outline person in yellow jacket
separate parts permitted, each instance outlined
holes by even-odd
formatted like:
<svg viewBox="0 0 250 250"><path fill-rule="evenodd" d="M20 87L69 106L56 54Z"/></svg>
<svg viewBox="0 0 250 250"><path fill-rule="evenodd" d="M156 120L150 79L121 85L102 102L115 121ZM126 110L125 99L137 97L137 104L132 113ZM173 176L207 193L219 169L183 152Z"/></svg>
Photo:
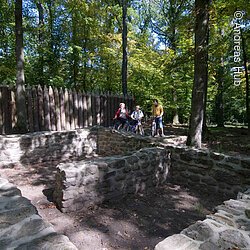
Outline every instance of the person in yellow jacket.
<svg viewBox="0 0 250 250"><path fill-rule="evenodd" d="M164 111L162 105L160 105L157 99L154 99L153 102L152 111L152 115L154 120L156 124L156 135L160 135L162 137L164 136L163 125L163 117Z"/></svg>

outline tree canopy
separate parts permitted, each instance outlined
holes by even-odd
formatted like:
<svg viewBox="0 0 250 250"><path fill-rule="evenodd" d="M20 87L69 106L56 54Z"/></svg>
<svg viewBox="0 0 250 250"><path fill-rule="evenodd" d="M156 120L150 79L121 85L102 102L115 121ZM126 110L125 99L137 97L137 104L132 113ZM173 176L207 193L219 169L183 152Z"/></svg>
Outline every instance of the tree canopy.
<svg viewBox="0 0 250 250"><path fill-rule="evenodd" d="M192 90L194 75L194 50L195 8L193 0L186 1L178 0L128 0L124 1L114 0L72 0L68 1L50 0L25 0L23 4L23 21L25 76L25 83L29 85L48 85L72 88L87 91L108 91L116 93L122 93L122 76L121 72L123 53L123 5L126 1L127 49L127 91L135 96L136 102L142 106L145 111L149 112L151 104L153 98L157 98L164 105L167 122L172 122L174 118L176 122L187 123L190 115ZM245 52L248 61L250 57L250 50L249 46L250 28L249 18L250 8L247 0L231 1L219 0L211 3L210 8L208 58L208 69L207 122L218 124L222 121L247 123L246 102L246 83L244 70L242 36L245 40ZM16 80L15 35L15 0L0 0L1 4L0 13L0 59L0 84L5 85L14 85ZM238 74L234 73L234 67L241 67ZM235 78L240 79L236 85ZM240 28L242 35L238 34Z"/></svg>

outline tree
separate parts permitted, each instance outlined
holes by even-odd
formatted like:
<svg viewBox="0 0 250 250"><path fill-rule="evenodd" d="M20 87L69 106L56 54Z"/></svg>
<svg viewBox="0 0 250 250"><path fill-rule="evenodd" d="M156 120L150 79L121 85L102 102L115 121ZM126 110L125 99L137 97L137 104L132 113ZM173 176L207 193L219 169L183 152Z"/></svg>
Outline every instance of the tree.
<svg viewBox="0 0 250 250"><path fill-rule="evenodd" d="M39 75L38 73L39 80L39 84L44 85L44 54L43 56L44 44L44 8L43 3L40 1L39 0L36 4L38 10L39 16L39 23L38 40L38 44L39 42L38 49L39 56L38 63L38 69Z"/></svg>
<svg viewBox="0 0 250 250"><path fill-rule="evenodd" d="M24 58L23 37L22 16L22 0L16 0L15 3L15 24L16 46L16 61L17 65L16 82L16 95L17 117L17 124L16 131L22 133L28 132L27 131L27 121L26 106L25 99L24 86L25 82L24 71Z"/></svg>
<svg viewBox="0 0 250 250"><path fill-rule="evenodd" d="M127 51L127 12L128 4L127 0L121 0L122 4L122 42L123 53L122 66L122 89L123 95L127 95L127 70L128 64Z"/></svg>
<svg viewBox="0 0 250 250"><path fill-rule="evenodd" d="M23 3L23 25L25 29L25 85L35 85L40 84L64 87L71 87L87 91L132 92L138 103L149 112L152 99L156 98L160 100L164 106L166 113L165 122L178 122L178 116L181 123L186 123L190 117L192 88L194 81L194 29L195 25L194 0L185 1L181 0L143 0L139 1L125 0L96 1L90 0L74 0L70 1L62 0L28 0ZM236 7L244 12L249 13L249 7L244 0L240 0L236 3L232 1L219 0L212 2L210 8L209 61L207 116L209 122L216 123L221 116L223 107L225 124L232 121L242 123L246 122L246 96L245 79L242 71L241 78L242 82L241 86L233 86L232 81L232 68L241 64L236 65L233 59L233 37L234 27L232 27ZM16 77L14 17L14 1L2 1L0 12L0 84L7 85L14 85ZM245 14L240 23L243 27L246 46L249 39L249 22ZM127 39L123 40L123 20L127 28ZM250 58L250 50L246 47L246 57ZM221 69L221 58L223 58L223 73ZM122 65L124 70L122 82Z"/></svg>
<svg viewBox="0 0 250 250"><path fill-rule="evenodd" d="M248 125L248 129L250 133L250 102L249 85L248 68L247 62L247 58L245 38L243 35L242 29L241 28L242 45L243 57L243 61L245 70L246 88L246 118Z"/></svg>
<svg viewBox="0 0 250 250"><path fill-rule="evenodd" d="M195 11L196 15L195 28L195 47L194 70L194 83L192 93L192 101L191 110L190 125L189 132L187 140L187 145L196 147L201 148L202 130L204 118L206 101L207 86L208 76L208 49L209 27L209 0L195 0Z"/></svg>

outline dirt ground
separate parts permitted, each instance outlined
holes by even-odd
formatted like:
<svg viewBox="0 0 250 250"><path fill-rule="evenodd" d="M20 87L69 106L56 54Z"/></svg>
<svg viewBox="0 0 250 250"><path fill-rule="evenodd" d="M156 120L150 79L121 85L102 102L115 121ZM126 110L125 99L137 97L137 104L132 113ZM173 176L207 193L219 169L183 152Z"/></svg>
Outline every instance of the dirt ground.
<svg viewBox="0 0 250 250"><path fill-rule="evenodd" d="M241 127L233 127L227 126L223 128L209 127L202 145L203 148L208 148L212 150L220 153L224 153L236 155L239 154L246 155L250 156L250 134L247 128ZM165 129L165 134L169 136L181 136L185 138L184 142L187 136L188 128L187 126L181 126L175 127L167 126Z"/></svg>
<svg viewBox="0 0 250 250"><path fill-rule="evenodd" d="M215 206L222 203L225 198L217 196L213 194L209 197L200 194L195 191L169 183L163 187L161 187L143 194L128 197L122 200L114 202L105 203L99 207L90 207L84 210L65 214L60 212L51 201L52 188L53 182L49 175L47 181L37 182L39 174L39 166L35 166L36 172L34 169L21 166L14 166L10 169L6 168L1 170L0 175L19 187L22 192L23 196L27 197L37 209L39 214L47 221L51 223L56 231L65 235L81 250L144 249L153 249L156 244L172 234L178 233L189 225L198 220L203 220L206 214L212 213ZM33 174L27 174L30 170ZM51 169L52 173L55 170Z"/></svg>
<svg viewBox="0 0 250 250"><path fill-rule="evenodd" d="M51 196L53 189L53 178L55 171L54 164L46 167L14 165L10 168L6 168L0 169L0 175L16 185L22 192L23 196L27 197L36 207L39 213L44 219L52 224L56 231L65 235L81 250L95 250L104 249L108 250L117 249L153 249L156 244L172 234L178 233L183 229L198 220L203 220L206 215L214 211L215 206L222 203L225 199L214 194L207 196L198 192L198 190L192 190L175 185L170 182L166 185L146 193L128 197L122 200L110 203L106 203L98 207L90 207L82 211L72 213L64 214L59 211L51 201ZM218 132L219 137L217 137L215 132L211 140L203 145L211 148L219 146L212 141L221 143L220 149L226 149L228 144L232 139L225 138L225 143L221 137L221 132ZM248 154L248 139L244 134L244 143L243 147L236 146L230 149L234 152ZM170 126L166 132L167 136L185 135L186 128L171 128ZM239 135L234 135L235 142L243 143L239 139ZM233 131L227 132L233 135ZM182 139L179 143L183 143Z"/></svg>

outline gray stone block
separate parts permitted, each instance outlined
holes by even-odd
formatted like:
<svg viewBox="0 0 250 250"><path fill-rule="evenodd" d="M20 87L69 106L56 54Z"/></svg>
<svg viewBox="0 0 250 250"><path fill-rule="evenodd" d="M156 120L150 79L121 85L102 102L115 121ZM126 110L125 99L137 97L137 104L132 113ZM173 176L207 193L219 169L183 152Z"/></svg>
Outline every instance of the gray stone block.
<svg viewBox="0 0 250 250"><path fill-rule="evenodd" d="M30 240L44 236L54 232L53 228L48 224L43 222L40 216L36 215L33 215L29 217L14 225L9 226L9 227L2 230L1 229L0 236L0 249L13 249L19 245Z"/></svg>
<svg viewBox="0 0 250 250"><path fill-rule="evenodd" d="M246 159L241 159L241 166L244 168L249 169L250 167L250 158Z"/></svg>
<svg viewBox="0 0 250 250"><path fill-rule="evenodd" d="M227 226L233 227L237 226L236 225L233 219L227 217L222 214L218 213L211 215L207 215L207 218L214 220L217 222Z"/></svg>
<svg viewBox="0 0 250 250"><path fill-rule="evenodd" d="M30 250L28 249L37 250L51 250L49 249L58 250L77 250L77 248L70 242L66 236L58 235L54 233L38 239L33 240L33 241L22 244L16 248L14 249L19 250Z"/></svg>
<svg viewBox="0 0 250 250"><path fill-rule="evenodd" d="M155 250L194 250L198 250L199 248L199 243L184 235L176 234L167 238L159 243L155 246Z"/></svg>
<svg viewBox="0 0 250 250"><path fill-rule="evenodd" d="M241 182L241 180L239 176L235 173L231 171L228 171L222 168L223 169L214 169L212 173L211 171L211 176L216 180L219 182L224 183L235 185L236 184L240 184Z"/></svg>
<svg viewBox="0 0 250 250"><path fill-rule="evenodd" d="M194 163L199 165L201 167L205 169L211 169L214 165L214 161L209 159L205 159L199 158L198 159L194 159Z"/></svg>
<svg viewBox="0 0 250 250"><path fill-rule="evenodd" d="M19 222L23 220L28 217L29 217L33 214L37 213L37 211L35 207L34 206L30 206L30 203L28 206L16 208L15 206L10 207L7 210L0 212L0 229L6 228Z"/></svg>
<svg viewBox="0 0 250 250"><path fill-rule="evenodd" d="M217 245L214 243L210 241L205 241L207 242L202 243L199 248L199 250L221 250L221 248Z"/></svg>
<svg viewBox="0 0 250 250"><path fill-rule="evenodd" d="M214 233L210 226L206 223L201 221L196 222L196 223L181 231L181 234L183 234L190 238L194 240L203 241L208 240L206 239L210 238L214 236Z"/></svg>
<svg viewBox="0 0 250 250"><path fill-rule="evenodd" d="M219 238L218 243L222 249L231 249L235 248L242 249L250 249L250 240L249 236L248 238L240 232L236 230L228 229L219 233Z"/></svg>
<svg viewBox="0 0 250 250"><path fill-rule="evenodd" d="M211 158L217 161L222 161L225 157L225 155L223 154L212 152L211 151L210 156Z"/></svg>
<svg viewBox="0 0 250 250"><path fill-rule="evenodd" d="M193 156L186 152L181 154L180 153L180 158L182 161L189 162L193 161Z"/></svg>

